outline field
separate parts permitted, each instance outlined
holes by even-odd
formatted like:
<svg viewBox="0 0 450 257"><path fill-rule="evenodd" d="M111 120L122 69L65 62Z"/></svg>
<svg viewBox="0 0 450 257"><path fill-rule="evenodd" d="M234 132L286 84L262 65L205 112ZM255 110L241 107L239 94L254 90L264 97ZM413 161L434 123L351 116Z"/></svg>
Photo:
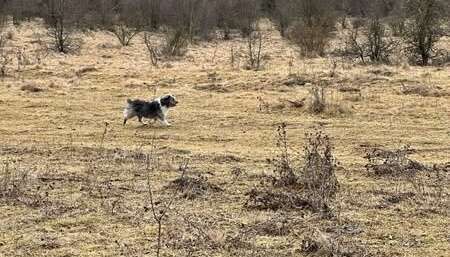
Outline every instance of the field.
<svg viewBox="0 0 450 257"><path fill-rule="evenodd" d="M337 59L314 58L300 59L295 48L269 28L265 32L263 53L267 55L262 71L244 70L246 41L240 37L228 41L202 42L191 45L185 57L163 62L157 67L151 66L142 38L138 36L130 47L120 47L115 37L102 31L83 35L84 44L79 54L63 55L50 52L38 63L38 38L45 34L45 30L35 23L25 23L16 28L11 28L13 35L8 47L23 50L31 61L25 65L10 64L7 76L0 79L0 190L0 256L157 256L157 225L150 209L148 181L159 207L173 201L162 224L161 256L331 256L448 256L450 249L449 185L450 139L450 66L412 67L401 60L395 65L360 65ZM340 183L333 218L325 218L310 210L298 209L258 210L247 206L250 190L269 186L261 182L274 170L268 160L278 155L276 127L286 122L289 147L302 154L306 134L319 129L330 136L338 162L337 177ZM444 167L438 176L424 171L413 178L393 176L375 176L366 170L364 156L371 148L398 149L406 144L412 147L410 158L429 166ZM167 128L155 122L144 126L133 120L122 126L122 111L128 97L148 99L167 93L174 94L181 103L168 114L172 126ZM299 104L304 97L307 106L311 87L323 84L331 108L323 114L312 114ZM188 194L176 191L173 181L180 176L179 165L195 182ZM439 44L450 47L450 38L444 38ZM146 155L158 160L148 167ZM319 249L307 247L313 241ZM231 52L236 55L232 64Z"/></svg>

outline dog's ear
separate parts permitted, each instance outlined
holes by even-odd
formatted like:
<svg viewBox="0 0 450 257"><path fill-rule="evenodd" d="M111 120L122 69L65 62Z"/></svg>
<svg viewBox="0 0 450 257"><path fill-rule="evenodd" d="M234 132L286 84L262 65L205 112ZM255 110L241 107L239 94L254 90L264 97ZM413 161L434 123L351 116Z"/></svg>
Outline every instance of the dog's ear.
<svg viewBox="0 0 450 257"><path fill-rule="evenodd" d="M160 98L161 105L165 106L169 106L170 102L170 96L168 95L166 95Z"/></svg>

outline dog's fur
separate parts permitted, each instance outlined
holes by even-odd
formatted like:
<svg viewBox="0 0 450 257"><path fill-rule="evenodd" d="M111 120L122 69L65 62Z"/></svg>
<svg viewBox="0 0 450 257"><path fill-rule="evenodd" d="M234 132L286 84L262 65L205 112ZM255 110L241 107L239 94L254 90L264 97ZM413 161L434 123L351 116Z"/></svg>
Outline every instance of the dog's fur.
<svg viewBox="0 0 450 257"><path fill-rule="evenodd" d="M146 118L155 120L159 120L162 124L166 126L170 126L170 124L167 120L167 115L170 108L174 107L179 103L173 95L165 95L151 101L137 100L132 100L128 99L127 104L123 112L124 116L124 120L123 124L124 126L129 118L138 117L139 122L143 123L142 118Z"/></svg>

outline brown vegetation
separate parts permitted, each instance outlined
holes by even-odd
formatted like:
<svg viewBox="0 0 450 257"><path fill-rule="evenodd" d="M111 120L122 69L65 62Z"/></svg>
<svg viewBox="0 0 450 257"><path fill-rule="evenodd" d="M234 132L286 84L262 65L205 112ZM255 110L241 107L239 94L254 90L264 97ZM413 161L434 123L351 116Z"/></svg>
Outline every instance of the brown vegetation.
<svg viewBox="0 0 450 257"><path fill-rule="evenodd" d="M364 256L444 256L449 250L447 234L449 201L448 125L450 84L445 59L436 67L410 66L401 59L406 52L395 51L386 63L385 54L377 50L373 63L368 53L365 66L337 55L341 36L359 24L365 30L361 17L379 17L386 36L401 41L399 48L408 45L402 34L410 28L407 22L392 34L386 22L401 21L403 1L315 1L229 0L207 1L192 0L80 1L66 12L63 35L84 41L76 54L55 53L55 37L47 37L53 28L45 12L52 3L74 4L70 1L17 1L0 1L0 39L0 135L0 256L89 256ZM120 115L127 98L149 99L165 93L174 93L181 103L168 114L173 126L166 129L156 124L121 126ZM120 23L138 33L124 48L110 29ZM290 38L297 25L306 42L322 42L323 49L309 49ZM435 48L449 49L449 39L445 36L436 41ZM323 25L327 35L310 34L308 29ZM311 6L312 22L297 17ZM327 10L315 7L315 3L329 4ZM383 37L377 37L374 42L383 43Z"/></svg>

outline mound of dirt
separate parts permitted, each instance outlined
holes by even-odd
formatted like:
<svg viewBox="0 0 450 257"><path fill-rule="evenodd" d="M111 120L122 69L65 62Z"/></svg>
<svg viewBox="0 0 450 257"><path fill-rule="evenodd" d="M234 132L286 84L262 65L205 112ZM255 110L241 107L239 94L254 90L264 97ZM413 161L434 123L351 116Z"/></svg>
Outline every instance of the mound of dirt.
<svg viewBox="0 0 450 257"><path fill-rule="evenodd" d="M168 187L174 190L178 190L182 192L182 197L190 200L198 198L204 196L209 192L217 192L224 191L220 187L208 181L206 177L200 175L195 177L191 176L185 176L178 178L171 182Z"/></svg>

